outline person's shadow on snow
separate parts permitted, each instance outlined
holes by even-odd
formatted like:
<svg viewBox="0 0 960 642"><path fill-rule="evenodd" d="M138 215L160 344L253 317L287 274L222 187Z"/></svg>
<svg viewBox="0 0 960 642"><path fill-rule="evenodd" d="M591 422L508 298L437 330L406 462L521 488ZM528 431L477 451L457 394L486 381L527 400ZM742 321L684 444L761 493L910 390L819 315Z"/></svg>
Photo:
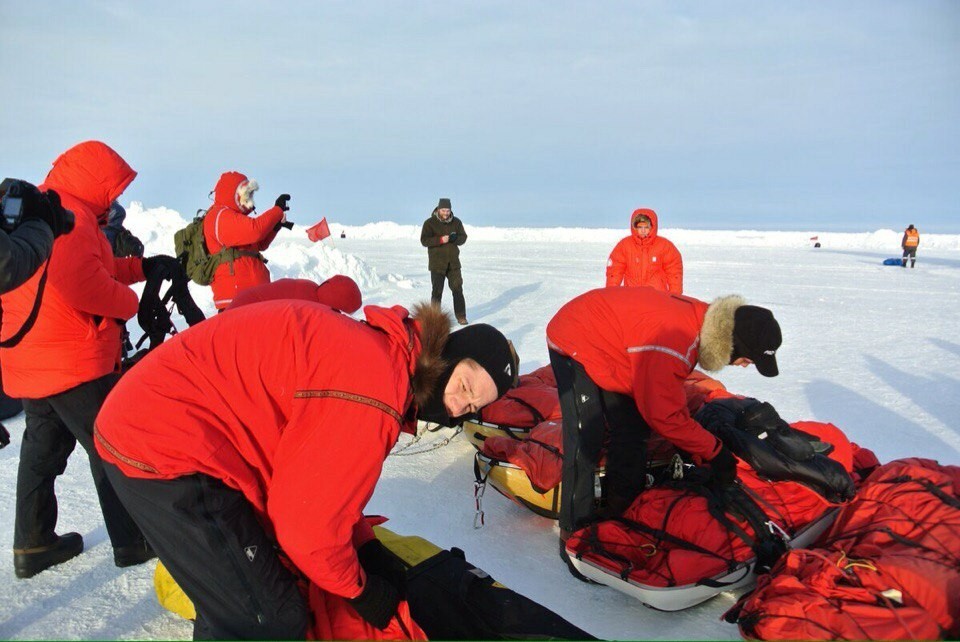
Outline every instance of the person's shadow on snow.
<svg viewBox="0 0 960 642"><path fill-rule="evenodd" d="M882 462L892 459L914 456L955 461L960 457L960 450L935 431L882 406L860 393L831 381L820 379L807 384L804 390L815 419L833 423L860 445L875 451ZM877 394L884 394L888 391L877 391Z"/></svg>
<svg viewBox="0 0 960 642"><path fill-rule="evenodd" d="M501 311L510 304L515 302L524 296L538 290L542 286L542 282L535 282L514 287L504 291L494 299L468 309L468 316L473 320L479 320L488 315Z"/></svg>

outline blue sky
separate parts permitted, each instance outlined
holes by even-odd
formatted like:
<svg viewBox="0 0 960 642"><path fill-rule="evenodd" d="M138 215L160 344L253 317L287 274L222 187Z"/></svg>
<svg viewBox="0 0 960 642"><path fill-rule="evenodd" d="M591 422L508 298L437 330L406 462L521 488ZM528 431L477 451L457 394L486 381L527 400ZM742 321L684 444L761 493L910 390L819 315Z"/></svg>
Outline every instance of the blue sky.
<svg viewBox="0 0 960 642"><path fill-rule="evenodd" d="M101 139L117 149L140 174L122 199L172 207L187 215L209 203L207 195L222 170L241 170L261 183L258 202L262 210L281 192L290 192L293 220L306 223L323 216L352 225L381 220L415 223L425 219L440 196L448 196L464 222L485 225L624 227L633 208L654 207L666 227L844 230L901 229L911 222L927 232L960 232L960 1L844 2L459 2L183 2L75 1L28 3L0 0L0 53L5 85L0 133L3 173L39 182L58 153L80 140Z"/></svg>

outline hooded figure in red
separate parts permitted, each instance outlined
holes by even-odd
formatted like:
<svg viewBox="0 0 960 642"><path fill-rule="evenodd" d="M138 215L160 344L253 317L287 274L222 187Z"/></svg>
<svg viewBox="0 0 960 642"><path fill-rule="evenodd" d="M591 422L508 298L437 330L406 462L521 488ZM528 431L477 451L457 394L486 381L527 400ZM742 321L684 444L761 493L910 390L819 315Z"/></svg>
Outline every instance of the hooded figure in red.
<svg viewBox="0 0 960 642"><path fill-rule="evenodd" d="M43 269L21 287L3 296L2 338L7 340L29 321L35 302L39 300L35 321L18 345L3 350L1 359L4 390L12 396L24 398L26 422L18 474L14 554L16 576L29 577L82 552L84 542L78 533L56 535L57 503L53 485L78 441L86 451L118 567L139 563L153 556L139 531L109 485L93 443L93 422L102 402L117 379L121 355L121 330L123 322L137 313L139 300L129 284L179 268L172 257L115 258L103 230L111 204L138 175L114 149L99 141L87 141L70 148L56 159L41 189L57 191L63 206L75 214L75 230L55 240L43 289L39 295Z"/></svg>
<svg viewBox="0 0 960 642"><path fill-rule="evenodd" d="M678 294L683 293L683 268L681 255L672 242L658 235L658 218L656 212L651 209L641 208L634 211L630 219L631 235L618 242L609 257L606 270L606 286L648 286Z"/></svg>
<svg viewBox="0 0 960 642"><path fill-rule="evenodd" d="M361 617L382 630L395 615L403 582L361 517L363 509L372 495L384 461L402 431L415 431L418 416L437 399L450 417L467 414L495 400L513 384L517 366L507 340L493 327L479 323L449 334L449 318L431 305L415 308L412 318L404 308L367 306L363 323L316 302L314 287L300 300L267 300L236 308L191 328L156 348L121 380L97 418L96 439L110 478L171 574L197 607L195 636L216 638L295 639L303 637L308 620L297 580L299 575L326 592L345 598Z"/></svg>
<svg viewBox="0 0 960 642"><path fill-rule="evenodd" d="M226 260L217 267L211 284L215 306L219 309L226 309L238 292L250 287L270 282L270 275L261 252L266 250L273 241L286 217L288 194L278 197L275 206L255 217L249 216L255 210L254 193L259 187L256 181L250 180L243 174L231 171L221 175L214 190L214 201L204 219L204 237L208 252L213 255L230 249L234 250L233 258Z"/></svg>
<svg viewBox="0 0 960 642"><path fill-rule="evenodd" d="M594 289L566 303L546 326L549 352L558 387L563 421L563 471L560 522L562 540L594 519L594 474L604 445L606 449L606 484L609 512L617 514L631 504L646 483L647 442L652 429L682 451L710 464L719 485L734 482L737 458L689 415L684 384L695 367L714 372L727 365L756 365L761 375L774 376L778 373L775 354L782 341L779 325L768 309L747 305L740 296L721 297L709 304L689 297L661 292L649 287ZM566 556L561 542L561 556Z"/></svg>

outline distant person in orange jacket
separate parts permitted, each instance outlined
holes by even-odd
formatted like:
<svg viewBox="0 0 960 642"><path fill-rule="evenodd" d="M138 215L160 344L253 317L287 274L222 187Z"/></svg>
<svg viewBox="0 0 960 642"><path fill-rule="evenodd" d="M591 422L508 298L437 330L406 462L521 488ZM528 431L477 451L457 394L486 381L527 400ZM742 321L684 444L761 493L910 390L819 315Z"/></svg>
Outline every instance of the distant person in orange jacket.
<svg viewBox="0 0 960 642"><path fill-rule="evenodd" d="M660 290L680 294L683 290L683 268L681 255L672 242L658 235L658 221L656 212L651 209L642 208L634 211L630 219L631 235L619 241L609 256L606 271L606 286L650 286Z"/></svg>
<svg viewBox="0 0 960 642"><path fill-rule="evenodd" d="M237 293L249 287L270 282L270 274L261 252L269 247L286 218L290 196L282 193L276 200L275 206L255 217L250 216L255 210L254 193L259 187L257 182L238 172L231 171L221 175L214 190L214 202L204 218L204 238L208 252L212 255L220 254L220 263L216 269L211 285L216 309L222 310L228 307Z"/></svg>
<svg viewBox="0 0 960 642"><path fill-rule="evenodd" d="M903 251L902 267L906 269L908 256L910 258L911 268L915 268L916 252L919 245L920 239L919 231L911 223L906 229L903 236L901 244Z"/></svg>

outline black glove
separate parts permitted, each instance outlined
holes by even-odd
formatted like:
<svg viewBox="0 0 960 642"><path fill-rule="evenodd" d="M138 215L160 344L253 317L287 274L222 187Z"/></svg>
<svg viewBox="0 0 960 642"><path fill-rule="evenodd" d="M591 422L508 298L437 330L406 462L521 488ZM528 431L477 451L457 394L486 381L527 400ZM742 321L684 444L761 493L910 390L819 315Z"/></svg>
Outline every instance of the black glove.
<svg viewBox="0 0 960 642"><path fill-rule="evenodd" d="M448 236L448 241L453 244L456 240L458 235L457 232L451 232Z"/></svg>
<svg viewBox="0 0 960 642"><path fill-rule="evenodd" d="M0 423L0 450L6 446L10 444L10 437L9 433L5 427Z"/></svg>
<svg viewBox="0 0 960 642"><path fill-rule="evenodd" d="M357 553L359 562L366 573L380 576L390 583L397 591L401 598L405 596L406 590L406 578L407 568L399 558L393 554L377 539L373 539L359 547Z"/></svg>
<svg viewBox="0 0 960 642"><path fill-rule="evenodd" d="M185 280L186 276L180 261L172 257L165 255L158 255L142 259L142 268L144 275L147 280L172 280L182 276Z"/></svg>
<svg viewBox="0 0 960 642"><path fill-rule="evenodd" d="M348 601L362 618L373 626L380 630L384 630L396 614L400 599L398 592L386 579L374 574L368 574L366 585L360 595Z"/></svg>
<svg viewBox="0 0 960 642"><path fill-rule="evenodd" d="M730 485L737 479L737 459L727 447L723 446L719 452L709 463L711 470L711 483L718 488Z"/></svg>
<svg viewBox="0 0 960 642"><path fill-rule="evenodd" d="M287 204L291 197L289 194L282 194L275 200L275 205L285 212L289 210L288 204Z"/></svg>
<svg viewBox="0 0 960 642"><path fill-rule="evenodd" d="M74 228L75 220L73 213L63 208L59 196L53 189L42 194L37 188L30 186L23 195L24 211L24 220L42 220L48 224L52 231L55 238L68 233Z"/></svg>

